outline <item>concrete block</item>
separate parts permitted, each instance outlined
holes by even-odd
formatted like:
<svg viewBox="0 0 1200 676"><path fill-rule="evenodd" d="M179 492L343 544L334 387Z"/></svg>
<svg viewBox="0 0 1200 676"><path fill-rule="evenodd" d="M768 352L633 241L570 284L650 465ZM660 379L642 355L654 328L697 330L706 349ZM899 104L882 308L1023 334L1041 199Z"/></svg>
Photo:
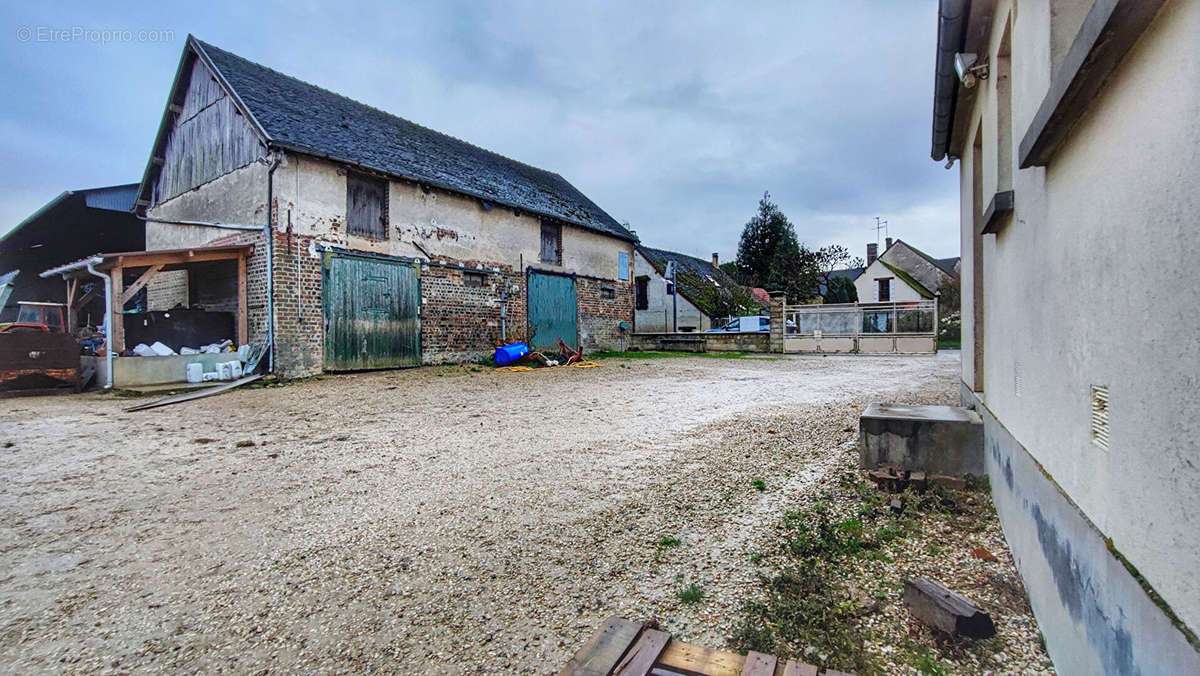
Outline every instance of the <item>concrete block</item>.
<svg viewBox="0 0 1200 676"><path fill-rule="evenodd" d="M979 414L971 410L957 407L871 403L860 417L860 465L871 469L882 463L892 463L901 469L922 470L934 474L982 476L985 472L983 450L983 425Z"/></svg>

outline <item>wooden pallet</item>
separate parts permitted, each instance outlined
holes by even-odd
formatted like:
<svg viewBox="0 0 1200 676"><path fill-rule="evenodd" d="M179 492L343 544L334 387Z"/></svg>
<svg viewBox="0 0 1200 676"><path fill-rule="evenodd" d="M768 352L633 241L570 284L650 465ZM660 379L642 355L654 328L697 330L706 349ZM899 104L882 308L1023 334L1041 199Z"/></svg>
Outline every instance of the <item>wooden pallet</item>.
<svg viewBox="0 0 1200 676"><path fill-rule="evenodd" d="M711 649L673 640L669 634L658 629L655 622L640 623L615 617L606 620L560 672L560 676L818 676L849 676L842 672L820 669L816 666L794 661L782 661L774 656L756 652L743 655Z"/></svg>

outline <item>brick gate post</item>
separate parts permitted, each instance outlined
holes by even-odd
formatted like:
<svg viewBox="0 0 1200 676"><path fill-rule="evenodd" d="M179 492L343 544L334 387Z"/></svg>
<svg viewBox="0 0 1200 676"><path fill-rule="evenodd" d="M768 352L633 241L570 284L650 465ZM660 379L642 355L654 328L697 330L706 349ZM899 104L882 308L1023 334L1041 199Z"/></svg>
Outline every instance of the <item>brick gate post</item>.
<svg viewBox="0 0 1200 676"><path fill-rule="evenodd" d="M787 302L786 292L770 292L770 320L769 351L775 353L782 353L784 349L784 339L786 327L785 309Z"/></svg>

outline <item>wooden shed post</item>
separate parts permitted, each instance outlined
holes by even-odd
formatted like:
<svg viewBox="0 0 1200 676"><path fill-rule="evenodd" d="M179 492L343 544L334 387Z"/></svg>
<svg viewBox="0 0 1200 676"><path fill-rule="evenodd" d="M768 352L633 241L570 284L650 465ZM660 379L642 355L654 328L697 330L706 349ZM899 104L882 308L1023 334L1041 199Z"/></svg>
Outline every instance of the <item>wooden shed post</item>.
<svg viewBox="0 0 1200 676"><path fill-rule="evenodd" d="M66 277L67 292L66 305L66 324L65 329L67 333L74 335L76 324L75 298L78 281L75 277Z"/></svg>
<svg viewBox="0 0 1200 676"><path fill-rule="evenodd" d="M118 265L109 270L111 282L111 296L108 300L112 308L112 326L108 327L109 350L113 350L114 356L119 355L124 351L125 347L124 343L123 314L124 303L122 299L123 295L123 268Z"/></svg>

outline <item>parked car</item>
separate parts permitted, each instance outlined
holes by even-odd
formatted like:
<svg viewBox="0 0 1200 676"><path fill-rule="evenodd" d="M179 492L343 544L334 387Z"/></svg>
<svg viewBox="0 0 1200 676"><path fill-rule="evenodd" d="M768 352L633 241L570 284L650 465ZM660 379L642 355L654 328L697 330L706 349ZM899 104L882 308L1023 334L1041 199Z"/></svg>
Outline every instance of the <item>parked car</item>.
<svg viewBox="0 0 1200 676"><path fill-rule="evenodd" d="M770 321L768 317L758 316L743 316L734 318L724 325L720 327L708 329L705 333L750 333L769 332L769 328Z"/></svg>
<svg viewBox="0 0 1200 676"><path fill-rule="evenodd" d="M735 317L723 326L709 329L705 333L766 333L770 331L770 317L758 316ZM786 324L786 333L793 333L797 331L795 323L789 320Z"/></svg>

